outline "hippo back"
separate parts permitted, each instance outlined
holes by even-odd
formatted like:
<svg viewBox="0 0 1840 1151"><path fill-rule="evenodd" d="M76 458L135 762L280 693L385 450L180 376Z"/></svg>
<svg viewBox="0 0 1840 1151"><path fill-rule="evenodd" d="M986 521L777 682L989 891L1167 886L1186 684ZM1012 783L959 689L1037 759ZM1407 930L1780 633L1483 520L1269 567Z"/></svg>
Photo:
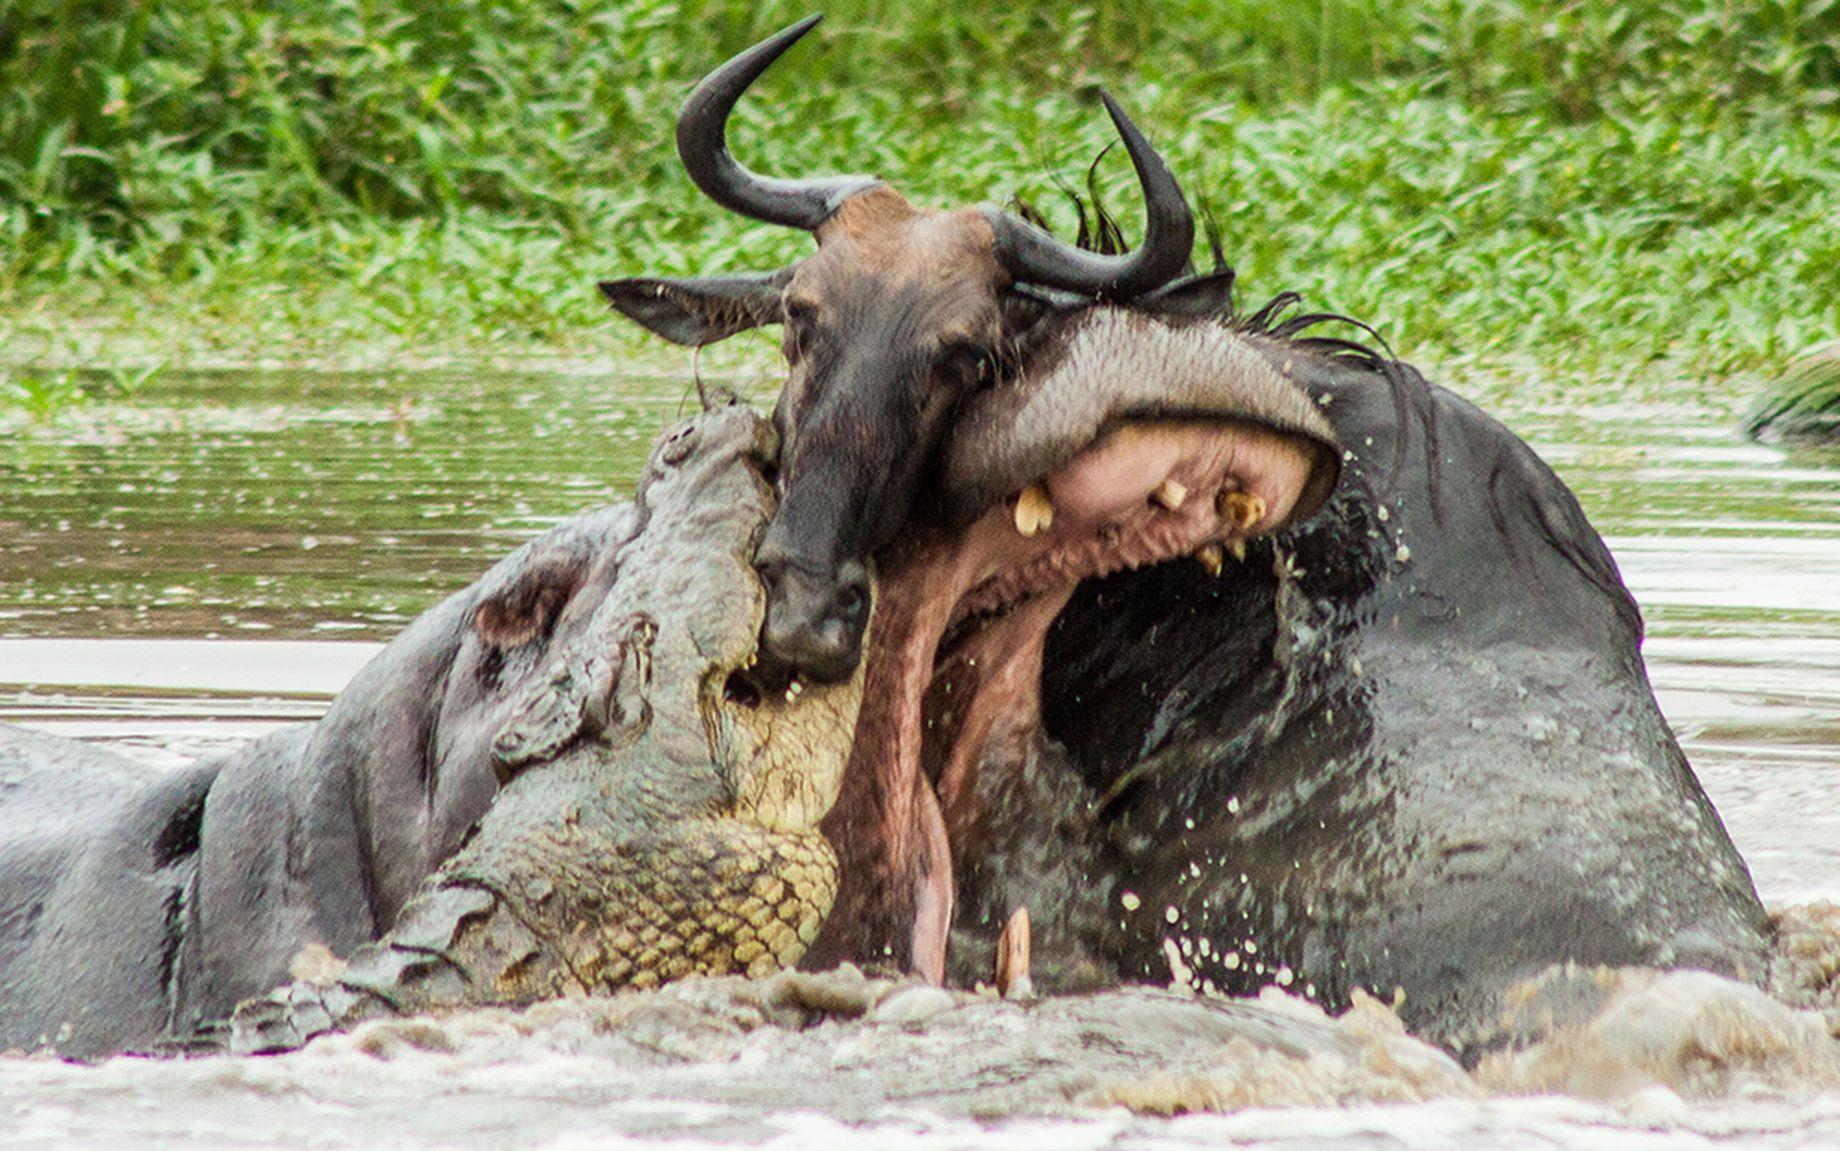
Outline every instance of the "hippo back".
<svg viewBox="0 0 1840 1151"><path fill-rule="evenodd" d="M1092 583L1077 595L1050 636L1043 717L1094 794L1105 796L1104 847L1139 912L1124 915L1114 946L1127 975L1164 977L1169 947L1188 958L1195 984L1244 993L1275 981L1337 1006L1357 987L1403 995L1408 1024L1456 1048L1485 1036L1502 990L1556 962L1698 967L1753 978L1760 976L1766 924L1747 871L1660 714L1640 660L1641 619L1611 557L1570 492L1521 440L1468 403L1411 375L1426 410L1404 414L1379 371L1286 350L1282 360L1316 395L1351 454L1339 492L1312 522L1258 545L1219 578L1195 564L1173 564Z"/></svg>
<svg viewBox="0 0 1840 1151"><path fill-rule="evenodd" d="M217 772L212 764L162 774L106 750L0 724L0 1050L53 1045L72 1057L102 1054L132 1044L153 1042L170 1024L170 990L179 978L178 944L196 873L196 848L204 798Z"/></svg>

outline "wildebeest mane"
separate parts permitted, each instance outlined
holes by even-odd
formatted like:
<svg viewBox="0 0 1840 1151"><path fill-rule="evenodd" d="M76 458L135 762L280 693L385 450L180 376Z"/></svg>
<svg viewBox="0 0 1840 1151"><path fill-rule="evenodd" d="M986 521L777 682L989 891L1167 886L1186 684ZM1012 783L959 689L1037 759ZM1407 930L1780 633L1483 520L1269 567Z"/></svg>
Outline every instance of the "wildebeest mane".
<svg viewBox="0 0 1840 1151"><path fill-rule="evenodd" d="M1219 219L1205 195L1198 198L1203 228L1213 262L1212 271L1190 274L1140 302L1142 306L1156 308L1159 299L1172 299L1186 287L1206 284L1204 309L1196 314L1246 336L1282 342L1298 352L1314 356L1334 366L1380 376L1391 394L1396 418L1394 456L1379 493L1390 496L1396 488L1408 449L1410 424L1416 422L1425 434L1430 505L1435 519L1440 519L1436 406L1428 383L1395 356L1382 335L1369 323L1334 311L1297 311L1305 302L1301 292L1283 290L1250 313L1240 309L1236 289L1236 274L1226 256ZM1058 188L1073 207L1078 221L1075 246L1107 255L1118 255L1129 248L1122 230L1105 205L1096 174L1109 146L1088 166L1085 194L1061 182ZM1044 215L1019 197L1011 197L1010 211L1046 230L1053 231ZM1354 337L1323 334L1316 330L1327 324L1345 325L1358 331Z"/></svg>

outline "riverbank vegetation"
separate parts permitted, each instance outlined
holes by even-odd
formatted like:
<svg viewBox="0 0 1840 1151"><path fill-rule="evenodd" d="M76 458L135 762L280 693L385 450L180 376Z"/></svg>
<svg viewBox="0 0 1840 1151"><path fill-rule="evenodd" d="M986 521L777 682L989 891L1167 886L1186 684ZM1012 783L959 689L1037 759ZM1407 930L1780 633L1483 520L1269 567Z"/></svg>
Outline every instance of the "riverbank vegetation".
<svg viewBox="0 0 1840 1151"><path fill-rule="evenodd" d="M1714 381L1773 371L1840 330L1840 2L1832 0L1648 0L1616 5L1495 0L1050 2L996 7L945 0L834 0L828 23L761 82L731 133L737 154L764 172L870 171L927 203L969 203L1021 194L1066 226L1065 197L1112 138L1095 99L1099 84L1117 92L1216 221L1248 298L1296 289L1312 304L1370 319L1402 355L1499 371L1608 378L1667 372ZM714 62L805 13L806 4L720 0L448 0L287 0L260 6L197 0L0 0L0 360L20 364L282 358L653 355L655 346L605 314L591 285L606 276L764 266L808 251L809 239L726 216L695 194L671 150L672 121L688 85ZM1130 236L1138 226L1130 166L1114 151L1097 170Z"/></svg>
<svg viewBox="0 0 1840 1151"><path fill-rule="evenodd" d="M1840 343L1819 349L1793 364L1766 392L1747 419L1747 429L1752 435L1769 440L1840 444Z"/></svg>

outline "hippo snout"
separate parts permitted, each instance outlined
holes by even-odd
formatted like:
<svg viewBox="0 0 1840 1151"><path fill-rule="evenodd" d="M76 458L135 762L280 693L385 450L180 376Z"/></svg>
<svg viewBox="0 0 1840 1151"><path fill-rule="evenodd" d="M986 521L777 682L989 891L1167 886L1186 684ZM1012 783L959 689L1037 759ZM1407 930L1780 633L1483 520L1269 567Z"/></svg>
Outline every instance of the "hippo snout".
<svg viewBox="0 0 1840 1151"><path fill-rule="evenodd" d="M787 672L823 682L839 682L852 674L861 658L861 645L870 606L870 583L865 565L847 560L828 573L816 573L763 546L755 561L767 591L766 611L761 643L765 661L783 667Z"/></svg>

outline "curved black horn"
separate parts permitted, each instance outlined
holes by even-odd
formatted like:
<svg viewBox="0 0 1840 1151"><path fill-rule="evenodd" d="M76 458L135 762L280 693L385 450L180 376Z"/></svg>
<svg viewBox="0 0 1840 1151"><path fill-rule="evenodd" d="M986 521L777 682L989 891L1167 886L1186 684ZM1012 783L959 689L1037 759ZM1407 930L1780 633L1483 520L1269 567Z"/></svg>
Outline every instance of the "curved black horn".
<svg viewBox="0 0 1840 1151"><path fill-rule="evenodd" d="M687 99L677 124L676 137L680 159L691 178L709 198L732 211L768 223L815 231L849 195L879 182L870 177L851 176L804 180L787 180L755 175L735 161L727 149L725 130L730 113L738 99L769 66L823 18L815 14L783 30L730 59L703 79Z"/></svg>
<svg viewBox="0 0 1840 1151"><path fill-rule="evenodd" d="M1191 258L1195 229L1193 216L1177 181L1153 148L1108 92L1101 91L1101 98L1123 140L1145 193L1147 227L1143 244L1137 250L1114 257L1086 251L1059 240L1033 224L995 208L983 209L996 234L996 255L1018 282L1075 292L1112 300L1127 300L1162 286L1183 272Z"/></svg>

